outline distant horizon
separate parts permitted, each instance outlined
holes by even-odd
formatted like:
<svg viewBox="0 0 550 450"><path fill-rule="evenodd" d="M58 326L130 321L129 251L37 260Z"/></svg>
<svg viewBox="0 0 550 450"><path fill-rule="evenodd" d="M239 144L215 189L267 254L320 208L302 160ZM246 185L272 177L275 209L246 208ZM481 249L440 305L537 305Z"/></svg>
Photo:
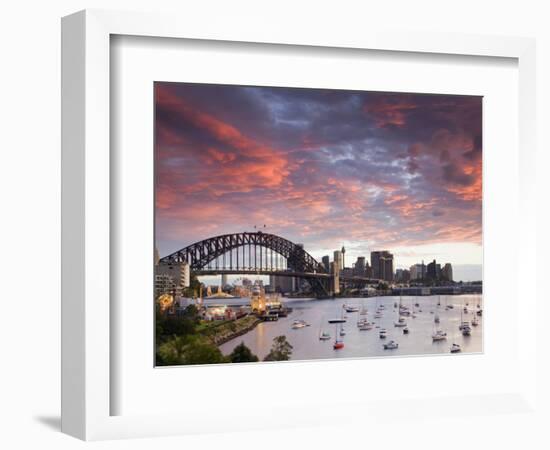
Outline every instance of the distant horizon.
<svg viewBox="0 0 550 450"><path fill-rule="evenodd" d="M435 95L312 89L258 87L156 82L155 86L156 244L162 257L195 242L215 235L255 230L254 225L304 246L318 260L343 246L346 250L346 266L351 266L359 255L369 259L372 250L386 249L394 254L394 268L407 268L424 260L426 264L434 259L443 264L451 262L455 278L470 281L481 279L482 271L482 133L481 129L482 99L476 96Z"/></svg>

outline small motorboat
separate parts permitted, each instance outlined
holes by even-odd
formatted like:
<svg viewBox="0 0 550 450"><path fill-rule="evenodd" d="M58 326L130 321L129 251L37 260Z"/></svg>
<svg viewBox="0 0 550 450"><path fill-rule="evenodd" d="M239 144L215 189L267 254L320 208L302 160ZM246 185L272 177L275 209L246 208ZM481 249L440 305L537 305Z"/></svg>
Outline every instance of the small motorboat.
<svg viewBox="0 0 550 450"><path fill-rule="evenodd" d="M466 326L461 329L463 337L464 336L470 336L471 334L471 330L470 326Z"/></svg>
<svg viewBox="0 0 550 450"><path fill-rule="evenodd" d="M398 343L393 340L392 340L382 346L386 350L390 350L397 349L398 347Z"/></svg>
<svg viewBox="0 0 550 450"><path fill-rule="evenodd" d="M394 326L397 327L405 327L408 325L403 317L399 317L398 321L396 322L394 322Z"/></svg>
<svg viewBox="0 0 550 450"><path fill-rule="evenodd" d="M358 312L359 310L360 309L356 306L350 305L344 305L344 308L347 313Z"/></svg>
<svg viewBox="0 0 550 450"><path fill-rule="evenodd" d="M344 343L341 341L336 341L333 346L333 349L336 350L344 348Z"/></svg>
<svg viewBox="0 0 550 450"><path fill-rule="evenodd" d="M322 332L319 336L319 339L323 341L329 340L331 339L331 335L330 334L326 332Z"/></svg>
<svg viewBox="0 0 550 450"><path fill-rule="evenodd" d="M387 333L386 329L380 329L379 334L379 338L381 339L385 339L387 337Z"/></svg>
<svg viewBox="0 0 550 450"><path fill-rule="evenodd" d="M292 325L293 330L294 329L298 329L303 328L308 326L310 325L303 320L295 320Z"/></svg>
<svg viewBox="0 0 550 450"><path fill-rule="evenodd" d="M380 312L376 312L374 315L374 318L378 319L382 317L382 314Z"/></svg>
<svg viewBox="0 0 550 450"><path fill-rule="evenodd" d="M450 353L456 353L461 352L461 348L460 345L453 343L450 349Z"/></svg>
<svg viewBox="0 0 550 450"><path fill-rule="evenodd" d="M417 301L414 305L415 307L419 307L419 303Z"/></svg>
<svg viewBox="0 0 550 450"><path fill-rule="evenodd" d="M436 314L434 318L434 323L440 323L440 319L439 315Z"/></svg>
<svg viewBox="0 0 550 450"><path fill-rule="evenodd" d="M444 332L440 330L438 330L432 334L432 340L435 341L439 341L447 339L447 334Z"/></svg>
<svg viewBox="0 0 550 450"><path fill-rule="evenodd" d="M403 334L409 334L409 330L408 327L404 327L403 330Z"/></svg>
<svg viewBox="0 0 550 450"><path fill-rule="evenodd" d="M344 318L333 318L335 319L330 319L329 318L328 323L332 324L341 323L345 323L346 321L346 319Z"/></svg>
<svg viewBox="0 0 550 450"><path fill-rule="evenodd" d="M340 336L345 336L346 334L345 330L342 328L340 331Z"/></svg>

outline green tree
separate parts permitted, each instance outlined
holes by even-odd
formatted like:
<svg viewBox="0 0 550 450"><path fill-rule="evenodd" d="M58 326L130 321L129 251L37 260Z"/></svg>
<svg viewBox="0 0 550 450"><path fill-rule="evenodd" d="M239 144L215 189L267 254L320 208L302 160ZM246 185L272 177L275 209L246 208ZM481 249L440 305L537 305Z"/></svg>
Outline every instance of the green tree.
<svg viewBox="0 0 550 450"><path fill-rule="evenodd" d="M204 364L211 364L228 362L227 360L216 346L203 338L194 336L175 336L159 346L157 354L157 365L181 365Z"/></svg>
<svg viewBox="0 0 550 450"><path fill-rule="evenodd" d="M253 354L249 348L242 342L238 346L237 345L229 356L229 360L233 363L252 362L256 362L259 360L257 356Z"/></svg>
<svg viewBox="0 0 550 450"><path fill-rule="evenodd" d="M174 336L173 338L162 344L158 347L157 358L157 365L178 365L183 364L187 343L185 338L180 336Z"/></svg>
<svg viewBox="0 0 550 450"><path fill-rule="evenodd" d="M215 364L228 362L227 360L217 346L199 338L191 339L189 344L187 345L183 360L183 364L189 365L198 364Z"/></svg>
<svg viewBox="0 0 550 450"><path fill-rule="evenodd" d="M272 347L268 355L264 359L264 361L284 361L289 360L292 353L293 346L287 341L286 336L282 335L283 336L274 337Z"/></svg>

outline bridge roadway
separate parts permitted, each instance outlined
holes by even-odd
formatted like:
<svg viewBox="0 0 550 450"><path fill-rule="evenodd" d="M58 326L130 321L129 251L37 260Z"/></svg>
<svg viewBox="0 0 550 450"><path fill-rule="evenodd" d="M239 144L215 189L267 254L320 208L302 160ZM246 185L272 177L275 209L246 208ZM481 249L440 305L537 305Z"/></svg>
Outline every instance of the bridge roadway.
<svg viewBox="0 0 550 450"><path fill-rule="evenodd" d="M193 274L200 276L231 275L243 275L247 274L252 275L268 275L289 277L302 278L315 278L327 280L332 279L333 275L328 273L306 272L300 272L281 270L276 270L264 269L260 270L254 269L241 269L208 269L192 270ZM340 275L339 278L340 282L345 282L367 284L378 284L380 280L356 276L348 277Z"/></svg>

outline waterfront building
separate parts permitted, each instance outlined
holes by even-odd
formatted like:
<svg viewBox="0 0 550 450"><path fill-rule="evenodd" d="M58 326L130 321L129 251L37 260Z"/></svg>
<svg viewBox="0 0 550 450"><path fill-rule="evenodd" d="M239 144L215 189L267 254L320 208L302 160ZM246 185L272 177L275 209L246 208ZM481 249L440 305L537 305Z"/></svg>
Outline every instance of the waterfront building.
<svg viewBox="0 0 550 450"><path fill-rule="evenodd" d="M372 276L374 279L378 279L388 281L393 281L393 254L386 250L381 251L375 251L371 252L371 258Z"/></svg>
<svg viewBox="0 0 550 450"><path fill-rule="evenodd" d="M221 277L221 285L222 289L226 286L228 285L228 275L226 274L222 274Z"/></svg>
<svg viewBox="0 0 550 450"><path fill-rule="evenodd" d="M453 273L452 266L450 263L446 263L443 268L442 271L442 278L443 278L447 281L453 281Z"/></svg>

